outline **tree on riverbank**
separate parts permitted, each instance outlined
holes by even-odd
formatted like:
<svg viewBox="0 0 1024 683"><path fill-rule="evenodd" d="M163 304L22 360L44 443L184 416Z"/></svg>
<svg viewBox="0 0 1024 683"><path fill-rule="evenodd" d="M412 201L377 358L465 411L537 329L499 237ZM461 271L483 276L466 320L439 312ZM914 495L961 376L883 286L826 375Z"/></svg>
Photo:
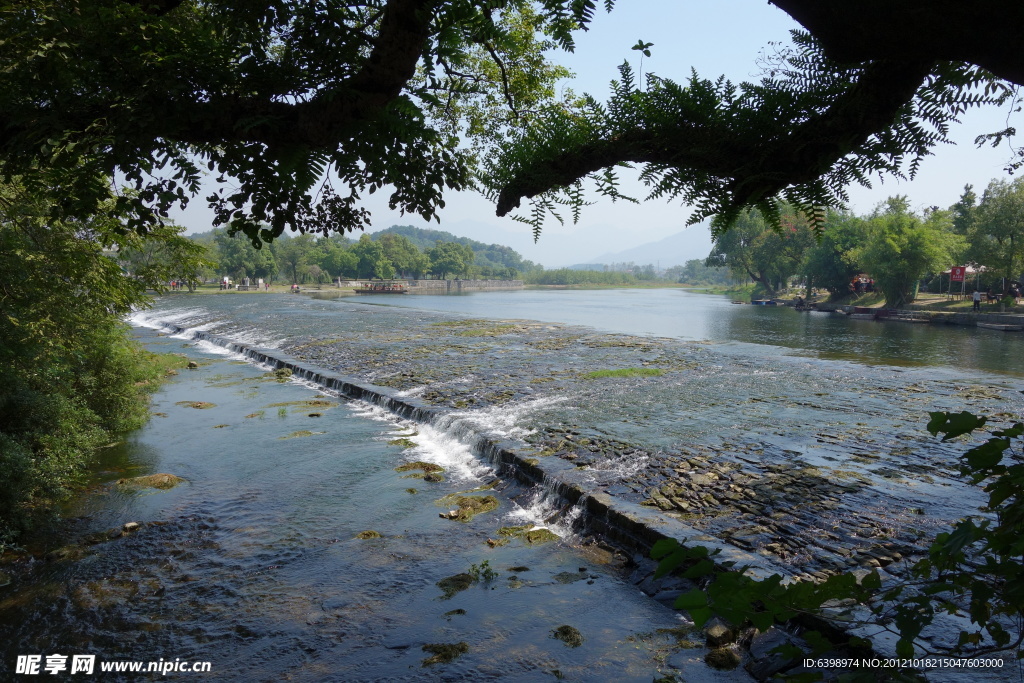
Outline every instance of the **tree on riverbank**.
<svg viewBox="0 0 1024 683"><path fill-rule="evenodd" d="M966 236L969 246L965 256L967 261L987 267L986 277L1000 278L1007 283L1018 280L1024 272L1024 178L1018 178L1010 182L1003 180L993 180L985 190L979 203L970 213L970 221L966 231Z"/></svg>
<svg viewBox="0 0 1024 683"><path fill-rule="evenodd" d="M0 304L0 410L0 545L11 541L79 481L96 449L114 439L116 433L140 426L148 418L148 404L142 393L162 372L148 360L152 357L132 342L120 318L145 301L145 288L164 286L167 275L156 262L140 268L133 278L124 273L111 254L142 251L144 239L125 230L115 214L98 215L86 221L52 219L51 209L61 200L56 192L33 191L16 182L0 183L0 269L5 274Z"/></svg>
<svg viewBox="0 0 1024 683"><path fill-rule="evenodd" d="M950 212L940 210L930 211L922 218L911 212L905 197L891 198L867 220L868 242L859 253L859 261L875 280L877 288L884 293L887 306L898 308L914 300L918 282L928 273L941 271L953 263L955 254L962 252L964 245L963 239L953 233Z"/></svg>
<svg viewBox="0 0 1024 683"><path fill-rule="evenodd" d="M787 286L789 278L799 273L806 251L814 241L808 222L797 210L787 206L782 215L782 230L776 230L758 211L748 211L739 216L735 224L730 230L715 237L713 250L705 262L708 267L727 267L736 277L749 278L759 285L761 292L770 297L775 295Z"/></svg>
<svg viewBox="0 0 1024 683"><path fill-rule="evenodd" d="M116 200L131 227L141 231L198 192L202 167L223 182L209 199L218 224L244 231L254 241L269 240L289 227L304 232L352 231L369 223L368 213L357 204L361 196L392 185L390 206L432 220L446 190L468 188L474 153L510 126L519 125L555 95L554 84L569 72L548 62L543 53L552 48L572 49L572 32L587 23L594 10L592 1L548 0L536 5L528 0L369 0L349 4L192 2L99 0L82 7L52 0L6 6L0 17L4 46L0 61L0 159L12 174L47 168L52 180L66 188L65 210L81 217L93 214L108 197L109 187L88 177L121 175L139 191ZM465 127L478 148L458 145Z"/></svg>

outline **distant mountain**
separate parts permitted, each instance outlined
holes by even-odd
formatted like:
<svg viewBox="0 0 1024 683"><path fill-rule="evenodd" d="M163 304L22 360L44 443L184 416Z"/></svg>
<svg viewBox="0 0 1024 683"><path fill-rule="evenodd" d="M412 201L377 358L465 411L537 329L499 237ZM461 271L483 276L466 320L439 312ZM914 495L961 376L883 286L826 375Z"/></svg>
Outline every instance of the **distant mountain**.
<svg viewBox="0 0 1024 683"><path fill-rule="evenodd" d="M688 228L678 233L658 241L644 244L617 252L611 252L589 259L587 265L598 263L606 264L632 262L638 265L655 264L663 269L676 265L683 265L689 260L706 258L712 250L712 242L708 225L700 224Z"/></svg>

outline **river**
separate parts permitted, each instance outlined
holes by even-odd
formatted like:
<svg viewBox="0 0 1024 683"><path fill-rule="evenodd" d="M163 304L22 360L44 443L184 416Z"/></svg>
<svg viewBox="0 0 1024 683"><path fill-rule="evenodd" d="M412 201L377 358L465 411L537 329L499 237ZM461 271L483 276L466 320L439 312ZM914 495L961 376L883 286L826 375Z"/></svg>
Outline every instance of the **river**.
<svg viewBox="0 0 1024 683"><path fill-rule="evenodd" d="M878 323L733 304L720 297L673 290L527 291L362 300L264 294L168 295L134 318L136 336L152 349L184 353L200 365L171 380L154 398L152 422L105 452L92 492L67 511L70 525L58 536L33 539L48 558L24 561L0 596L6 665L26 654L95 654L99 661L209 661L215 680L647 680L674 673L688 680L749 680L743 669L721 673L706 666L704 638L664 604L675 595L667 589L655 601L640 592L650 567L590 537L584 510L565 506L548 488L517 483L480 454L475 434L513 441L578 486L633 507L647 500L653 486L688 507L653 511L794 575L858 564L863 557L836 552L870 541L891 555L978 506L982 498L955 477L955 447L935 443L922 429L927 410L970 410L1019 419L1024 405L1016 389L1023 369L1016 335L984 330ZM427 423L404 420L370 402L347 400L305 381L278 381L263 368L197 334L280 353L447 412L445 419ZM735 510L726 490L709 481L710 501L672 488L678 481L710 478L753 493ZM187 482L167 491L130 489L116 480L158 472L171 472ZM492 498L498 507L465 522L444 518L461 497ZM652 368L661 376L590 380L588 371L618 367ZM826 524L851 527L829 544L807 543ZM443 481L431 481L407 466L425 462L443 468ZM435 645L455 646L453 662L431 663ZM140 522L139 531L102 536L128 522ZM548 529L554 536L524 537L528 529Z"/></svg>

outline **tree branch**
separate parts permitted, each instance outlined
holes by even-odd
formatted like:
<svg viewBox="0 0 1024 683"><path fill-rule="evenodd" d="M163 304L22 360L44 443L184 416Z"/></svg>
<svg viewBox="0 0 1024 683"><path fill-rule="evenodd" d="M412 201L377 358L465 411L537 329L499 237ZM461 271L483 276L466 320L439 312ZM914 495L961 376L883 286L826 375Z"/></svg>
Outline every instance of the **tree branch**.
<svg viewBox="0 0 1024 683"><path fill-rule="evenodd" d="M1024 56L1020 48L1020 29L1024 24L1024 4L1016 0L849 0L826 2L819 0L769 0L772 4L783 10L815 36L827 56L839 62L862 62L874 60L921 60L970 62L986 69L1001 78L1024 86Z"/></svg>
<svg viewBox="0 0 1024 683"><path fill-rule="evenodd" d="M497 215L503 216L520 205L521 201L557 187L565 187L601 169L621 163L651 163L681 168L693 168L730 181L728 187L737 205L747 205L772 196L788 186L810 181L820 176L873 135L892 125L900 109L909 102L933 66L930 62L913 61L897 63L881 62L867 66L858 82L827 109L786 134L759 140L755 145L747 144L725 125L681 122L672 130L650 127L638 127L606 140L596 140L524 169L500 191L497 203Z"/></svg>

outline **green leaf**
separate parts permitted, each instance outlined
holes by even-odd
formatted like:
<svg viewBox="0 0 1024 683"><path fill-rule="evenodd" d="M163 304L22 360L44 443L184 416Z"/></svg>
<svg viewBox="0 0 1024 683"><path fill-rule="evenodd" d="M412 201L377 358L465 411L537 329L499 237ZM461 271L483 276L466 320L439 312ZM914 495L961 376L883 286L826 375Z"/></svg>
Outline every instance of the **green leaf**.
<svg viewBox="0 0 1024 683"><path fill-rule="evenodd" d="M708 604L708 598L705 592L698 589L694 589L677 597L674 605L676 609L691 611L695 609L705 608Z"/></svg>
<svg viewBox="0 0 1024 683"><path fill-rule="evenodd" d="M930 412L931 419L926 427L934 436L941 432L946 435L941 439L945 442L979 428L987 422L987 418L977 416L966 411L955 414L944 412Z"/></svg>

